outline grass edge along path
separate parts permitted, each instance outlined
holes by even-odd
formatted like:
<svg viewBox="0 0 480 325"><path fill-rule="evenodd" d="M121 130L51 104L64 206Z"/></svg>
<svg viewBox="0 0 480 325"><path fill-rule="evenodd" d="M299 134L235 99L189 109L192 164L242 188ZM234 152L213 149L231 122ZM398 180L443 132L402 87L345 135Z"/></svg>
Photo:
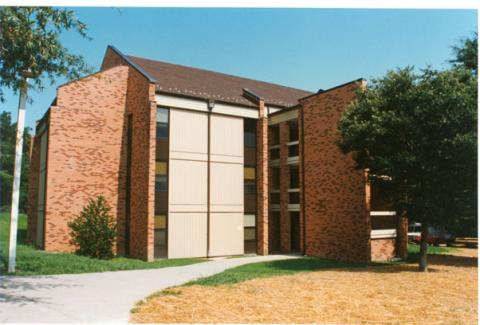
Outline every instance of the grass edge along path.
<svg viewBox="0 0 480 325"><path fill-rule="evenodd" d="M47 275L70 274L127 270L154 269L159 268L181 266L208 261L206 259L198 258L166 259L157 260L150 262L137 259L122 257L118 257L108 260L95 259L70 253L57 253L47 252L37 249L30 245L26 244L26 236L27 218L25 214L19 214L19 226L17 240L18 244L17 249L16 273L12 274L6 272L7 268L7 254L9 222L9 213L0 213L0 275Z"/></svg>

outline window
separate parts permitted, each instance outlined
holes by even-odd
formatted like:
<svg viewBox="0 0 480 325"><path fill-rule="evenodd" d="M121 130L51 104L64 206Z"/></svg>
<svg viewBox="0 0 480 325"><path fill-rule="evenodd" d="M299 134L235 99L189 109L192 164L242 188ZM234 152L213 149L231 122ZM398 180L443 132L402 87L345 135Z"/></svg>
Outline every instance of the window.
<svg viewBox="0 0 480 325"><path fill-rule="evenodd" d="M168 190L168 186L167 181L168 180L167 173L167 163L165 162L157 161L156 164L156 168L155 173L156 171L155 180L155 191L158 192L165 192Z"/></svg>
<svg viewBox="0 0 480 325"><path fill-rule="evenodd" d="M256 120L252 119L244 119L244 146L250 148L255 148L256 146Z"/></svg>
<svg viewBox="0 0 480 325"><path fill-rule="evenodd" d="M280 204L280 193L270 193L270 204Z"/></svg>
<svg viewBox="0 0 480 325"><path fill-rule="evenodd" d="M168 188L167 183L167 176L165 175L156 175L155 178L155 191L158 192L166 192Z"/></svg>
<svg viewBox="0 0 480 325"><path fill-rule="evenodd" d="M245 166L244 169L244 193L247 194L256 194L256 168L254 167Z"/></svg>
<svg viewBox="0 0 480 325"><path fill-rule="evenodd" d="M278 190L280 187L280 168L276 167L272 167L270 168L271 174L271 188L274 190Z"/></svg>
<svg viewBox="0 0 480 325"><path fill-rule="evenodd" d="M273 160L280 159L280 148L278 147L274 148L271 148L270 151L270 160Z"/></svg>
<svg viewBox="0 0 480 325"><path fill-rule="evenodd" d="M292 120L288 122L289 132L289 142L298 141L299 139L298 121L296 120Z"/></svg>
<svg viewBox="0 0 480 325"><path fill-rule="evenodd" d="M167 256L167 216L162 214L163 215L155 215L154 222L154 247L155 245L154 253L156 258L165 257Z"/></svg>
<svg viewBox="0 0 480 325"><path fill-rule="evenodd" d="M157 120L156 135L157 139L166 138L168 138L168 109L159 107L157 109Z"/></svg>
<svg viewBox="0 0 480 325"><path fill-rule="evenodd" d="M299 188L299 171L298 166L289 166L290 181L289 188L291 189L295 189Z"/></svg>
<svg viewBox="0 0 480 325"><path fill-rule="evenodd" d="M300 202L300 197L299 192L290 192L289 195L289 204L299 204Z"/></svg>
<svg viewBox="0 0 480 325"><path fill-rule="evenodd" d="M244 170L244 179L249 180L255 180L255 176L256 170L255 172L255 167L245 167Z"/></svg>
<svg viewBox="0 0 480 325"><path fill-rule="evenodd" d="M289 157L298 157L299 155L299 144L297 143L298 144L293 144L288 146Z"/></svg>
<svg viewBox="0 0 480 325"><path fill-rule="evenodd" d="M270 126L269 127L269 144L273 146L274 145L278 145L279 143L279 126L277 125L272 125Z"/></svg>

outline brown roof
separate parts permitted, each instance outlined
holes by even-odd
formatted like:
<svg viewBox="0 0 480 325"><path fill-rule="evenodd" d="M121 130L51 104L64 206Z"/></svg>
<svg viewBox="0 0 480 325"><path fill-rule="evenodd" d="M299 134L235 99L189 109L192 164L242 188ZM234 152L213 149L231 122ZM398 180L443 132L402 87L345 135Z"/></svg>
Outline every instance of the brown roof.
<svg viewBox="0 0 480 325"><path fill-rule="evenodd" d="M312 92L245 78L220 73L191 67L184 66L146 59L133 56L126 57L146 72L151 77L155 79L157 91L174 94L208 99L209 98L220 101L252 106L254 104L243 96L243 88L246 88L258 95L264 98L266 104L277 106L287 107L297 104L297 100L301 98L312 94Z"/></svg>

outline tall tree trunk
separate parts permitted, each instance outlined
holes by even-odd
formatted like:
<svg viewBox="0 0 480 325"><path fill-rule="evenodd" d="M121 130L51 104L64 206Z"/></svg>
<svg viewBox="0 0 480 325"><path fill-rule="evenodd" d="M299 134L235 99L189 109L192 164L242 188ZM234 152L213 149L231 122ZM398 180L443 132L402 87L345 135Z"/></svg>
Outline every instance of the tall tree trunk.
<svg viewBox="0 0 480 325"><path fill-rule="evenodd" d="M419 271L422 272L428 272L427 256L428 246L427 237L428 239L428 225L424 222L422 222L421 231L420 255L419 267Z"/></svg>
<svg viewBox="0 0 480 325"><path fill-rule="evenodd" d="M20 190L20 184L23 148L23 141L25 118L25 110L28 86L26 79L20 93L17 122L16 143L15 152L14 177L13 183L11 211L9 244L8 267L8 272L12 273L15 272L17 240L18 217Z"/></svg>

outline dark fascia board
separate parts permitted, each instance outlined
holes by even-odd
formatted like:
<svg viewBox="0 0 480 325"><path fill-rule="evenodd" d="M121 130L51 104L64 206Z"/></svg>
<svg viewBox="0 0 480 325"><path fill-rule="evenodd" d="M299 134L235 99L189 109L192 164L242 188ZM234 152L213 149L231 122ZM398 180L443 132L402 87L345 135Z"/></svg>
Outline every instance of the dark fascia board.
<svg viewBox="0 0 480 325"><path fill-rule="evenodd" d="M216 103L220 103L228 105L237 106L241 106L247 108L252 108L254 109L258 107L254 105L250 105L241 103L237 103L219 100L214 98L208 98L203 97L184 94L175 93L156 89L155 93L158 94L168 95L169 96L182 98L199 100L208 102L209 99L211 100L213 99Z"/></svg>
<svg viewBox="0 0 480 325"><path fill-rule="evenodd" d="M255 102L257 104L262 101L264 101L264 99L260 96L251 90L247 88L244 88L242 89L243 93L243 98L244 96L247 100Z"/></svg>
<svg viewBox="0 0 480 325"><path fill-rule="evenodd" d="M359 78L354 80L341 84L328 89L321 92L318 92L307 96L299 99L299 101L301 101L317 95L323 94L339 88L346 86L350 84L366 81L367 80L363 78Z"/></svg>
<svg viewBox="0 0 480 325"><path fill-rule="evenodd" d="M131 60L125 55L112 45L108 45L106 49L110 49L113 51L122 58L125 62L131 66L141 74L151 83L156 83L156 80L152 77L142 68Z"/></svg>

